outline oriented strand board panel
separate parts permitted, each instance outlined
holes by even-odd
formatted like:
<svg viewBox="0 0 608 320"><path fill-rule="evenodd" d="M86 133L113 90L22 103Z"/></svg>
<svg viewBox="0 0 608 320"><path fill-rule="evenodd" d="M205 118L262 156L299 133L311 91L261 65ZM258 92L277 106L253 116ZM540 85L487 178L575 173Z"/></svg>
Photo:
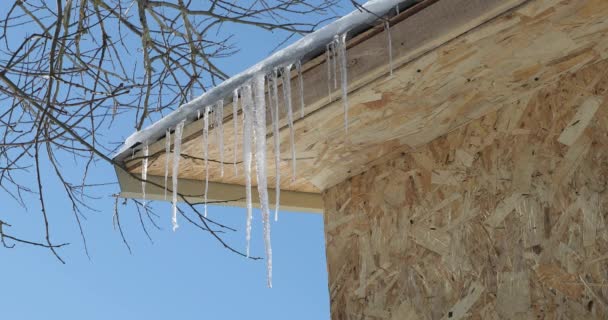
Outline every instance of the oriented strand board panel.
<svg viewBox="0 0 608 320"><path fill-rule="evenodd" d="M526 97L487 113L481 117L411 152L401 154L325 191L325 226L332 319L608 319L608 60L602 60L565 74ZM550 15L556 10L530 5L525 12ZM577 11L559 14L566 22ZM572 64L572 59L553 62ZM579 4L586 1L564 1Z"/></svg>

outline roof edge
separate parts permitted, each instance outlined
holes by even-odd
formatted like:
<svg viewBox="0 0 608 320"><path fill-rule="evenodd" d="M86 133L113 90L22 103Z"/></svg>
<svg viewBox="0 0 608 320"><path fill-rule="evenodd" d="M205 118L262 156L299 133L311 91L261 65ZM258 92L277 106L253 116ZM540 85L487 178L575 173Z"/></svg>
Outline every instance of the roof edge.
<svg viewBox="0 0 608 320"><path fill-rule="evenodd" d="M164 136L167 129L174 127L183 120L189 123L196 120L197 112L206 106L213 105L221 99L232 96L233 92L249 81L257 74L271 72L273 68L289 64L301 59L310 52L323 48L337 35L346 33L359 27L370 24L403 3L410 2L415 5L416 1L408 0L373 0L364 4L360 10L356 10L326 26L304 37L240 73L230 78L191 101L182 105L177 109L144 129L134 133L126 139L123 145L113 157L116 160L120 161L127 157L130 149L146 142L153 142Z"/></svg>

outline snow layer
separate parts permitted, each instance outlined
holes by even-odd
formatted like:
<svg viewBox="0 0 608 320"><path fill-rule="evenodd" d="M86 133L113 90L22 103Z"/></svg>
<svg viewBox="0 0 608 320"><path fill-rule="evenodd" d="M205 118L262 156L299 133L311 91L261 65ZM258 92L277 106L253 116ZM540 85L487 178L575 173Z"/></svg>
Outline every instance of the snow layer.
<svg viewBox="0 0 608 320"><path fill-rule="evenodd" d="M271 72L273 68L293 63L312 51L322 48L333 40L335 35L340 35L359 26L371 24L404 0L372 0L363 5L363 9L357 10L314 32L305 36L293 44L275 53L269 57L237 75L227 80L193 100L183 105L168 115L141 131L136 132L127 138L115 158L123 159L128 150L137 144L155 141L162 136L167 128L176 127L178 123L185 120L189 122L195 120L197 112L206 106L215 104L219 100L231 95L233 91L252 79L257 74L265 74Z"/></svg>

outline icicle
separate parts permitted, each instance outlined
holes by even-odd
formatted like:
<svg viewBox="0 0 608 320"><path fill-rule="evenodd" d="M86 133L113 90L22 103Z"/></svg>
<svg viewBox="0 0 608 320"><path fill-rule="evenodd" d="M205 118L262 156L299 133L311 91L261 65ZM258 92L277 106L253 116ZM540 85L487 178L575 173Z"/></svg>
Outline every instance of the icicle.
<svg viewBox="0 0 608 320"><path fill-rule="evenodd" d="M333 101L332 100L332 94L331 81L332 77L331 58L332 58L331 47L332 43L331 43L326 46L326 54L327 74L327 78L328 92L329 102Z"/></svg>
<svg viewBox="0 0 608 320"><path fill-rule="evenodd" d="M243 124L243 147L242 147L244 171L246 180L246 205L247 209L246 230L246 252L248 258L250 254L250 244L252 220L252 178L251 174L252 160L253 121L253 105L252 92L250 84L248 84L241 88L242 96Z"/></svg>
<svg viewBox="0 0 608 320"><path fill-rule="evenodd" d="M278 116L279 105L278 92L278 70L275 68L273 71L273 76L272 76L274 80L272 82L272 90L273 104L275 107L276 112L277 110L277 118Z"/></svg>
<svg viewBox="0 0 608 320"><path fill-rule="evenodd" d="M219 100L216 105L216 126L215 131L216 129L218 143L217 144L219 148L220 166L220 176L223 177L224 175L224 138L223 121L224 117L223 114L224 104L223 100Z"/></svg>
<svg viewBox="0 0 608 320"><path fill-rule="evenodd" d="M147 181L148 165L149 147L147 143L146 143L143 148L142 170L141 176L142 180L141 185L142 185L142 189L143 205L145 208L146 204L146 187Z"/></svg>
<svg viewBox="0 0 608 320"><path fill-rule="evenodd" d="M345 132L348 132L348 80L347 73L348 71L346 45L346 40L347 34L345 33L339 37L338 54L340 62L342 86L342 99L344 108L344 112Z"/></svg>
<svg viewBox="0 0 608 320"><path fill-rule="evenodd" d="M271 112L272 125L273 133L273 147L275 166L275 221L278 221L278 215L280 199L280 180L281 176L280 167L280 148L279 125L279 116L278 97L275 99L273 95L274 90L269 90L269 95L272 97L269 101L269 108ZM277 88L277 73L276 68L271 74L268 82L269 86L272 85L272 89Z"/></svg>
<svg viewBox="0 0 608 320"><path fill-rule="evenodd" d="M296 67L298 75L298 82L300 101L300 107L301 111L300 118L303 118L305 116L305 112L304 91L304 83L303 78L301 61L300 60L296 63Z"/></svg>
<svg viewBox="0 0 608 320"><path fill-rule="evenodd" d="M238 89L233 91L233 100L232 104L233 108L233 127L234 135L233 140L234 138L233 153L233 157L234 175L236 176L238 175L237 162L237 152L238 142L237 135L238 125L237 121L238 117L238 101L239 103Z"/></svg>
<svg viewBox="0 0 608 320"><path fill-rule="evenodd" d="M287 110L287 116L290 133L290 142L292 162L292 181L295 181L296 177L296 160L295 141L295 137L293 123L293 116L291 90L291 76L290 72L291 68L291 64L283 68L282 78L283 80L283 87L284 99Z"/></svg>
<svg viewBox="0 0 608 320"><path fill-rule="evenodd" d="M399 5L397 5L395 6L396 14L397 15L401 14L400 13L400 9Z"/></svg>
<svg viewBox="0 0 608 320"><path fill-rule="evenodd" d="M211 111L210 106L206 106L203 116L204 121L203 134L203 149L204 155L205 177L204 203L204 217L207 217L207 201L209 173L208 159L209 139L209 115Z"/></svg>
<svg viewBox="0 0 608 320"><path fill-rule="evenodd" d="M334 89L335 91L338 87L337 68L337 63L339 54L338 49L340 44L339 39L339 38L336 34L334 41L331 46L333 55L332 61L333 75L334 85Z"/></svg>
<svg viewBox="0 0 608 320"><path fill-rule="evenodd" d="M172 221L173 231L175 231L179 226L177 222L177 191L178 185L179 163L181 155L181 143L183 128L185 123L185 119L177 125L174 136L174 157L173 161L172 182L172 190L173 194L172 201Z"/></svg>
<svg viewBox="0 0 608 320"><path fill-rule="evenodd" d="M392 42L392 38L390 28L390 24L388 20L387 20L384 27L387 35L388 54L389 58L389 66L390 74L392 77L394 68L393 67L393 61Z"/></svg>
<svg viewBox="0 0 608 320"><path fill-rule="evenodd" d="M164 198L166 201L167 197L167 185L168 181L169 163L169 157L171 150L171 134L169 129L166 130L165 141L165 165L164 186Z"/></svg>
<svg viewBox="0 0 608 320"><path fill-rule="evenodd" d="M270 226L269 208L267 186L266 163L266 117L265 94L264 87L265 77L262 73L255 77L253 85L254 97L254 120L255 118L254 129L256 150L255 154L256 162L256 168L258 187L258 192L261 206L266 254L268 286L272 288L272 252L270 234L271 233Z"/></svg>

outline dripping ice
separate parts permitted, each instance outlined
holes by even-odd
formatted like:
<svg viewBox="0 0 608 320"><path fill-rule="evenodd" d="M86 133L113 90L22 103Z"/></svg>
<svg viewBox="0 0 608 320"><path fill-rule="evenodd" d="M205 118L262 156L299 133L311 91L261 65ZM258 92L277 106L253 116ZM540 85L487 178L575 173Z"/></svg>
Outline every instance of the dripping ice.
<svg viewBox="0 0 608 320"><path fill-rule="evenodd" d="M274 66L284 66L302 57L302 52L312 52L312 46L316 50L334 39L328 46L327 58L328 70L328 88L331 102L333 93L341 83L344 112L344 121L345 131L348 131L348 86L346 47L346 36L343 32L357 25L368 25L391 9L399 11L398 1L388 0L377 0L365 5L366 10L353 13L339 22L312 34L302 41L272 56L268 59L223 83L202 96L180 107L180 112L172 113L154 125L128 138L123 149L119 154L137 143L144 144L145 141L156 141L164 132L166 143L165 176L165 199L166 197L170 163L171 143L171 131L163 132L166 127L177 127L173 138L175 142L173 158L172 190L173 194L173 226L177 228L176 210L177 194L177 180L182 136L184 125L182 121L185 115L190 117L204 106L211 105L217 118L222 108L215 108L219 98L233 94L233 118L237 120L238 103L242 103L243 123L243 165L248 186L247 204L248 208L247 254L249 255L249 242L251 235L252 206L251 201L251 168L253 159L252 144L254 140L253 122L254 118L254 105L251 84L252 80L264 82L264 77L259 73L266 73ZM295 62L298 75L298 88L300 95L300 116L304 117L304 92L301 65L300 61ZM393 57L390 25L385 23L385 30L387 38L389 67L391 75L393 72ZM224 162L223 138L218 137L220 163ZM237 173L237 139L235 139L233 157L235 176ZM245 107L247 98L244 90L249 85L249 108ZM280 105L272 103L276 95L268 100L269 107L273 108ZM234 135L239 134L237 121L234 121ZM212 125L219 127L224 122L215 120ZM263 238L269 243L270 228ZM259 152L257 144L255 153L257 162ZM256 101L260 95L256 85ZM290 92L285 102L292 100ZM216 130L216 134L224 133L222 129ZM145 200L145 186L141 185ZM206 172L206 185L210 173ZM288 120L293 121L293 107L292 114ZM249 109L249 117L247 117L245 109ZM257 132L261 131L256 121ZM244 129L249 122L249 130ZM270 260L269 275L272 267ZM339 69L341 78L337 76ZM296 159L292 154L292 162ZM266 177L265 170L262 175ZM256 174L260 175L259 169Z"/></svg>
<svg viewBox="0 0 608 320"><path fill-rule="evenodd" d="M334 85L334 89L337 89L338 85L338 65L339 65L341 79L340 81L341 85L343 109L344 109L344 124L345 132L348 132L348 65L346 43L347 33L342 33L344 34L334 36L334 40L326 45L326 54L327 76L329 96L329 101L332 102L332 80Z"/></svg>
<svg viewBox="0 0 608 320"><path fill-rule="evenodd" d="M340 63L341 77L342 95L342 99L344 111L344 120L345 132L348 132L348 107L349 109L348 100L348 73L347 75L348 69L347 60L346 41L347 33L343 33L337 40L338 44L338 58Z"/></svg>
<svg viewBox="0 0 608 320"><path fill-rule="evenodd" d="M171 133L169 129L166 130L165 139L165 165L164 170L165 168L164 177L164 198L166 201L167 195L167 185L168 181L169 165L170 160L169 157L171 150Z"/></svg>
<svg viewBox="0 0 608 320"><path fill-rule="evenodd" d="M204 217L207 217L207 209L209 173L208 160L209 138L209 121L210 107L206 106L204 111L203 118L204 123L203 132L203 149L204 155L205 177L204 202Z"/></svg>
<svg viewBox="0 0 608 320"><path fill-rule="evenodd" d="M222 178L224 175L224 145L223 122L223 115L224 103L222 99L216 103L215 112L216 117L215 118L215 128L217 140L217 144L219 149L220 175Z"/></svg>
<svg viewBox="0 0 608 320"><path fill-rule="evenodd" d="M393 66L393 62L392 41L392 37L390 27L390 23L387 19L384 24L385 31L387 38L387 46L389 61L389 68L390 74L392 77L394 68Z"/></svg>
<svg viewBox="0 0 608 320"><path fill-rule="evenodd" d="M327 75L328 95L329 102L333 101L332 100L332 86L331 88L332 70L331 64L332 56L332 47L333 41L326 46L326 55Z"/></svg>
<svg viewBox="0 0 608 320"><path fill-rule="evenodd" d="M290 72L291 68L291 64L283 68L282 76L283 82L283 87L284 99L287 111L287 118L289 127L290 135L290 142L292 169L292 181L295 181L296 175L296 159L295 142L293 122L293 117L291 89L291 76Z"/></svg>
<svg viewBox="0 0 608 320"><path fill-rule="evenodd" d="M147 143L145 143L143 149L142 170L141 179L142 177L142 183L141 181L142 189L143 205L145 208L146 204L146 190L147 178L148 168L149 147Z"/></svg>
<svg viewBox="0 0 608 320"><path fill-rule="evenodd" d="M271 234L270 225L269 208L267 186L266 159L266 115L265 92L265 74L257 74L253 80L254 104L254 131L256 167L258 190L260 201L262 216L264 240L266 253L267 273L267 285L272 288L272 251L270 235Z"/></svg>
<svg viewBox="0 0 608 320"><path fill-rule="evenodd" d="M250 243L251 237L252 217L252 177L251 173L252 161L253 120L253 103L251 85L247 84L241 89L242 95L243 125L243 145L242 149L244 170L246 182L246 205L247 209L246 228L246 254L248 258L250 255Z"/></svg>
<svg viewBox="0 0 608 320"><path fill-rule="evenodd" d="M275 168L275 221L278 221L278 216L280 200L280 180L281 176L280 167L280 148L279 125L279 112L277 76L277 71L275 68L270 76L268 83L271 88L269 88L269 106L271 113L273 136L273 145Z"/></svg>
<svg viewBox="0 0 608 320"><path fill-rule="evenodd" d="M178 183L179 163L181 155L181 146L182 134L185 122L185 119L177 125L174 136L174 157L173 161L172 182L172 221L173 231L175 231L179 226L177 222L177 193Z"/></svg>
<svg viewBox="0 0 608 320"><path fill-rule="evenodd" d="M300 118L303 118L305 114L304 90L304 84L302 71L302 67L301 60L297 60L299 61L296 64L296 68L298 75L298 86L300 101Z"/></svg>
<svg viewBox="0 0 608 320"><path fill-rule="evenodd" d="M237 137L238 125L237 118L238 120L238 106L239 100L238 89L236 89L233 93L233 100L232 104L233 108L233 128L234 134L233 138L234 142L233 149L233 158L234 176L238 175L237 162L237 153L238 141Z"/></svg>

